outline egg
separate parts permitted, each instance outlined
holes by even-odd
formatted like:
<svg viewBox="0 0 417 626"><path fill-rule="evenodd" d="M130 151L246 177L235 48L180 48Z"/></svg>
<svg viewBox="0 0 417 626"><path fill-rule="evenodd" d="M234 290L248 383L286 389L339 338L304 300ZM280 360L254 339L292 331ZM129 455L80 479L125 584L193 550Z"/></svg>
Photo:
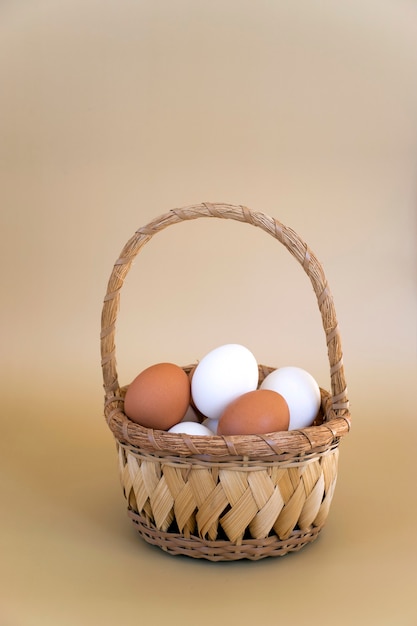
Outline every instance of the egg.
<svg viewBox="0 0 417 626"><path fill-rule="evenodd" d="M257 388L259 374L257 361L249 349L239 344L226 344L216 348L204 356L195 368L192 375L191 386L192 401L200 412L206 417L218 420L228 404L241 395Z"/></svg>
<svg viewBox="0 0 417 626"><path fill-rule="evenodd" d="M276 391L284 397L289 407L290 417L289 430L304 428L312 425L319 411L321 403L321 396L320 389L316 381L310 373L300 367L290 366L285 366L277 369L268 374L260 385L260 389Z"/></svg>
<svg viewBox="0 0 417 626"><path fill-rule="evenodd" d="M202 424L190 421L190 422L183 421L183 422L178 423L171 427L167 432L174 433L180 433L192 435L209 436L213 436L214 433L212 431Z"/></svg>
<svg viewBox="0 0 417 626"><path fill-rule="evenodd" d="M219 420L217 431L217 435L239 435L262 434L286 430L288 429L290 415L288 406L283 396L274 391L258 389L247 393L240 396L228 405Z"/></svg>
<svg viewBox="0 0 417 626"><path fill-rule="evenodd" d="M191 391L188 375L178 365L171 363L159 363L151 366L141 372L128 387L124 402L124 411L128 418L145 427L156 429L167 430L182 419L189 408Z"/></svg>

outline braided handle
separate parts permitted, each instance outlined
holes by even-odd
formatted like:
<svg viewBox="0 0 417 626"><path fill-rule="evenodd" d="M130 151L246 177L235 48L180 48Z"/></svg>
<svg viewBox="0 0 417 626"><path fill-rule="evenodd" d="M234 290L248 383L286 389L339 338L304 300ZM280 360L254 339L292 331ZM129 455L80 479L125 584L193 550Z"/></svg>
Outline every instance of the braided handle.
<svg viewBox="0 0 417 626"><path fill-rule="evenodd" d="M106 399L111 399L118 395L120 390L116 366L115 341L115 331L121 290L126 276L134 259L140 250L155 234L169 226L185 220L196 219L202 217L214 217L226 219L232 219L259 227L282 243L301 265L311 281L318 303L326 338L330 368L331 386L332 395L331 402L335 417L346 413L349 407L344 372L341 342L333 299L322 267L315 255L294 231L276 220L260 212L253 211L245 207L226 204L203 203L178 209L174 209L152 221L147 225L137 230L131 239L127 242L115 263L108 284L107 292L104 300L101 321L101 362Z"/></svg>

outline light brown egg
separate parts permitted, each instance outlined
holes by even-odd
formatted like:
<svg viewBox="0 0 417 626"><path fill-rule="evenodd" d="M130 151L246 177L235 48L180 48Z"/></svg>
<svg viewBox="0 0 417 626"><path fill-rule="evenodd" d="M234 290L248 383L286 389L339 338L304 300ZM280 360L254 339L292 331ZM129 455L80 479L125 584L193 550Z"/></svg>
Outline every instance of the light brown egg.
<svg viewBox="0 0 417 626"><path fill-rule="evenodd" d="M285 400L279 393L269 390L264 390L259 389L245 393L240 396L227 406L219 420L217 432L218 435L237 435L262 434L286 430L288 430L289 422L289 409Z"/></svg>
<svg viewBox="0 0 417 626"><path fill-rule="evenodd" d="M125 414L133 421L148 428L167 430L182 420L188 409L191 395L189 378L183 369L172 363L159 363L149 367L141 372L128 387L125 398L124 405Z"/></svg>

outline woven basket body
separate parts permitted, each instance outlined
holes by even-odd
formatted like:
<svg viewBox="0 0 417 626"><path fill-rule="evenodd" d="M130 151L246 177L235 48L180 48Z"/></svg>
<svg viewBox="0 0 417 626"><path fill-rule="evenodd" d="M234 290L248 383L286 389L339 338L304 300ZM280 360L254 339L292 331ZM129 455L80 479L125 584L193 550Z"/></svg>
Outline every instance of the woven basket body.
<svg viewBox="0 0 417 626"><path fill-rule="evenodd" d="M101 331L101 347L105 400L104 411L107 422L117 442L120 477L130 517L144 540L170 553L212 560L260 559L269 556L279 556L299 549L316 538L325 524L336 483L340 439L350 430L350 418L339 331L332 297L322 267L313 253L297 234L273 218L240 206L206 203L171 211L138 230L125 246L112 271L103 305ZM145 428L129 420L123 412L123 400L127 387L119 387L115 355L115 330L121 289L132 262L140 250L156 233L172 224L202 217L233 219L260 227L284 245L299 262L311 280L321 314L329 358L331 391L322 390L322 411L313 426L300 430L258 435L205 437L171 433ZM275 367L259 365L259 382ZM183 368L188 373L193 364Z"/></svg>

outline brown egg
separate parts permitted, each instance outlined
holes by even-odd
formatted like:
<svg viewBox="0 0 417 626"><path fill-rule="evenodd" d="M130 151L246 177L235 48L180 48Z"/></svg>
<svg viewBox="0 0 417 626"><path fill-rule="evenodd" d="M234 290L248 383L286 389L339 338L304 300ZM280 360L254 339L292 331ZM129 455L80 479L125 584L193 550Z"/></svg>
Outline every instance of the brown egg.
<svg viewBox="0 0 417 626"><path fill-rule="evenodd" d="M163 430L167 430L183 418L190 404L190 379L183 369L173 363L159 363L149 367L141 372L127 388L124 404L125 414L133 421L145 427Z"/></svg>
<svg viewBox="0 0 417 626"><path fill-rule="evenodd" d="M269 390L264 390L259 389L243 394L229 404L220 418L217 431L217 435L235 435L262 434L286 430L288 430L289 422L289 408L284 398L279 393Z"/></svg>

